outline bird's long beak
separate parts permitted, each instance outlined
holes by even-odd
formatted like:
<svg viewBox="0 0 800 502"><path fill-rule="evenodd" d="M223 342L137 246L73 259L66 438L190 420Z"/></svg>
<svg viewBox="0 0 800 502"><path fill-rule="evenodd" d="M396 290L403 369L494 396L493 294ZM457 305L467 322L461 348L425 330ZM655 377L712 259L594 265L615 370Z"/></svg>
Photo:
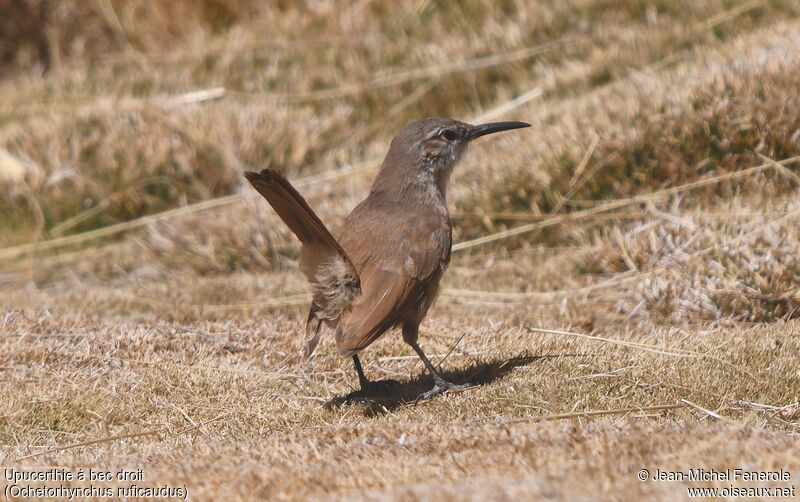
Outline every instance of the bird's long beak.
<svg viewBox="0 0 800 502"><path fill-rule="evenodd" d="M503 122L496 122L483 124L472 126L467 135L467 140L472 140L481 136L514 129L529 127L531 126L529 123L512 121L505 121Z"/></svg>

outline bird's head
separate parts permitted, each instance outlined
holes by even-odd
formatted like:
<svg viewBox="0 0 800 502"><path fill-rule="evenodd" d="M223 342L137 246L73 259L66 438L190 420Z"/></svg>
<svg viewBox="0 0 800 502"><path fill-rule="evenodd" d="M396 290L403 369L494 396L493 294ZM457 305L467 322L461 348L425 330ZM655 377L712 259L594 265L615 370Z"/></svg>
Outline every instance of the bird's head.
<svg viewBox="0 0 800 502"><path fill-rule="evenodd" d="M426 184L435 183L443 192L453 168L465 151L470 142L479 137L494 133L531 126L524 122L497 122L474 125L448 118L426 118L407 125L394 137L374 186L389 185L404 187L409 183L421 182Z"/></svg>

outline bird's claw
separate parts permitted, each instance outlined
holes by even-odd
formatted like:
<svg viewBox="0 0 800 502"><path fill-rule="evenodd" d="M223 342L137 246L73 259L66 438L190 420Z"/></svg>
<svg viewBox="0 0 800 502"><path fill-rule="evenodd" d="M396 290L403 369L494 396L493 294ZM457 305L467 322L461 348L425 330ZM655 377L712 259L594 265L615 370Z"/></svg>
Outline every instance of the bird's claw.
<svg viewBox="0 0 800 502"><path fill-rule="evenodd" d="M416 398L415 402L418 402L426 400L451 390L462 389L470 387L470 383L460 384L456 384L442 380L435 382L434 387L430 390L421 394Z"/></svg>

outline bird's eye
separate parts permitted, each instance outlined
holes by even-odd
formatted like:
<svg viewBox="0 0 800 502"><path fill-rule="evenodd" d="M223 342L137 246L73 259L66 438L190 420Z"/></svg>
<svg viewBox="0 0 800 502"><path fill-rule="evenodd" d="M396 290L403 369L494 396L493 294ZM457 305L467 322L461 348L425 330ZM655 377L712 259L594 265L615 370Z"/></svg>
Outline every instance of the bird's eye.
<svg viewBox="0 0 800 502"><path fill-rule="evenodd" d="M450 141L455 141L457 138L457 134L452 130L447 130L443 131L442 136L445 140Z"/></svg>

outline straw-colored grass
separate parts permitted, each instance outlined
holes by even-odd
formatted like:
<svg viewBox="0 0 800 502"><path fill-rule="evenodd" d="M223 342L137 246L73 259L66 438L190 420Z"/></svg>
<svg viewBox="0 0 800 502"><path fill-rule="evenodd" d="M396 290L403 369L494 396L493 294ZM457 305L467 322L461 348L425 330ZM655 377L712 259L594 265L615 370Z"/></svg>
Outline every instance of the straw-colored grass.
<svg viewBox="0 0 800 502"><path fill-rule="evenodd" d="M10 2L1 2L0 60L0 376L7 394L0 407L0 460L5 468L144 469L143 486L184 486L194 499L597 499L671 499L688 497L687 487L796 486L800 391L800 232L800 87L800 9L790 0L450 2L330 1L303 2L185 1ZM335 228L365 193L395 130L425 114L471 120L527 120L534 128L477 141L454 174L449 195L456 243L439 302L422 325L421 344L450 379L475 385L416 405L413 398L431 382L398 333L389 333L362 355L369 376L401 381L396 392L357 404L342 401L357 384L351 361L337 357L329 335L309 362L300 357L309 289L297 267L297 242L262 199L241 181L244 168L282 168L328 225ZM639 471L737 468L790 471L789 483L639 481Z"/></svg>

